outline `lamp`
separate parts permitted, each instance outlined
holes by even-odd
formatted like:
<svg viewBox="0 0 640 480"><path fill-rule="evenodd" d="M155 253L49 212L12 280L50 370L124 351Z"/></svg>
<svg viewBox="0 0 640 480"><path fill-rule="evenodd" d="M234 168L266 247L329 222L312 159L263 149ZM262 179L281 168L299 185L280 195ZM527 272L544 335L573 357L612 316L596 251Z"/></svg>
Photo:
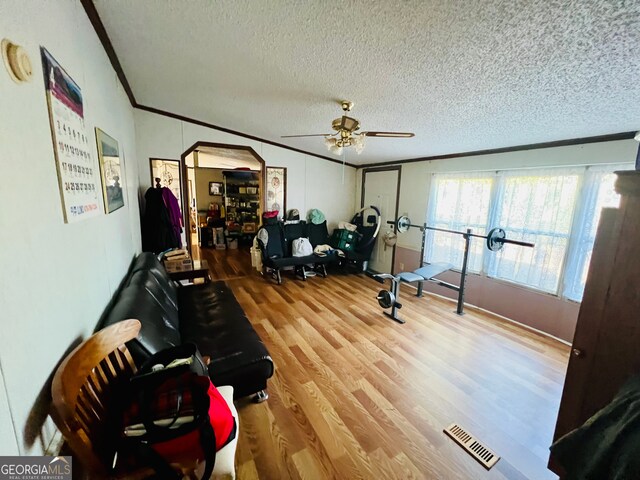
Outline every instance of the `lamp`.
<svg viewBox="0 0 640 480"><path fill-rule="evenodd" d="M365 146L365 140L366 136L363 134L359 134L357 135L353 135L352 138L352 143L355 148L356 153L359 155L363 150Z"/></svg>
<svg viewBox="0 0 640 480"><path fill-rule="evenodd" d="M325 145L330 152L338 156L342 155L343 148L351 146L354 146L357 154L360 154L363 150L365 146L365 134L354 134L344 131L340 131L340 138L329 136L325 136Z"/></svg>
<svg viewBox="0 0 640 480"><path fill-rule="evenodd" d="M325 144L330 152L338 156L342 155L343 147L342 141L332 137L325 137Z"/></svg>

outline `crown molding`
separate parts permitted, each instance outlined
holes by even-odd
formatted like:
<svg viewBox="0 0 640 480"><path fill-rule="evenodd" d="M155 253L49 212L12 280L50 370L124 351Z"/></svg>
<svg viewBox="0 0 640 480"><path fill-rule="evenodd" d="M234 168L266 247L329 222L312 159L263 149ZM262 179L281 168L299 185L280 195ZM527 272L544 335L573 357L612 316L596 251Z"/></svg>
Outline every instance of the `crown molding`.
<svg viewBox="0 0 640 480"><path fill-rule="evenodd" d="M436 160L441 160L465 157L513 152L575 145L633 139L636 132L623 132L619 133L555 141L507 147L474 151L456 153L432 156L419 157L410 159L363 164L358 166L359 169L364 168L380 166L395 165Z"/></svg>
<svg viewBox="0 0 640 480"><path fill-rule="evenodd" d="M133 107L137 107L137 102L129 83L125 75L119 60L108 35L92 0L80 0L81 3L100 41L128 97L130 102Z"/></svg>

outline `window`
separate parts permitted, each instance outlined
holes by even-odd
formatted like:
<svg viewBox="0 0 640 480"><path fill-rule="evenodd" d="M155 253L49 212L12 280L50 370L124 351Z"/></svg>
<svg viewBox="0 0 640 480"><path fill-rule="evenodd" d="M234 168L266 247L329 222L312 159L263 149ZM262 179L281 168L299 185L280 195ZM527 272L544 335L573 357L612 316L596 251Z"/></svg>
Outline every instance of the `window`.
<svg viewBox="0 0 640 480"><path fill-rule="evenodd" d="M572 168L550 168L542 170L524 170L446 174L434 174L432 184L427 220L429 226L461 231L471 228L474 233L485 235L492 228L498 226L505 229L508 238L532 242L537 246L533 249L508 246L497 253L490 253L480 241L472 240L468 271L520 284L545 292L562 295L577 302L581 300L600 214L602 207L618 207L619 197L614 191L615 171L632 168L631 164ZM438 232L429 231L426 238L425 257L426 262L449 262L461 269L464 244L460 236Z"/></svg>
<svg viewBox="0 0 640 480"><path fill-rule="evenodd" d="M544 171L502 172L498 175L498 194L496 199L492 225L504 228L508 238L535 243L535 248L503 248L499 253L489 256L487 272L488 276L523 284L550 293L557 293L568 245L581 170L568 170L548 169Z"/></svg>
<svg viewBox="0 0 640 480"><path fill-rule="evenodd" d="M567 265L563 295L572 300L581 301L587 276L598 224L603 208L618 208L621 197L615 192L614 184L616 178L611 168L595 167L589 167L584 175L583 196L583 202L578 209L574 223L574 230L580 233L572 238L572 254ZM623 170L632 168L627 165L621 165L613 170Z"/></svg>
<svg viewBox="0 0 640 480"><path fill-rule="evenodd" d="M459 174L458 175L436 176L431 189L432 195L429 204L430 211L428 224L433 227L455 230L465 230L470 227L475 233L485 234L487 225L493 179L493 175ZM451 263L459 270L462 266L464 247L464 243L458 236L440 232L428 231L426 252L428 263L443 261ZM468 268L470 272L480 273L482 266L484 249L480 242L472 242Z"/></svg>

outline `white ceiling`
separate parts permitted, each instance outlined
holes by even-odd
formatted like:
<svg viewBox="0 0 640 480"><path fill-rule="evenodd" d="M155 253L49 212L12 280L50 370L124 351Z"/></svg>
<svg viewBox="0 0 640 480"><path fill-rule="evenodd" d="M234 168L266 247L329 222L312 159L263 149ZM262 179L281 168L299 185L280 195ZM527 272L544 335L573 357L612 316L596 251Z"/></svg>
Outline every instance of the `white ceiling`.
<svg viewBox="0 0 640 480"><path fill-rule="evenodd" d="M204 168L220 168L224 169L247 168L254 170L258 170L262 167L260 163L249 151L244 150L221 148L203 146L198 148L198 166Z"/></svg>
<svg viewBox="0 0 640 480"><path fill-rule="evenodd" d="M496 148L630 131L640 129L640 1L552 0L385 1L251 0L216 1L96 0L96 6L139 103L327 156L322 138L280 139L280 135L330 132L331 120L342 113L336 101L344 98L356 102L352 115L361 121L363 130L415 131L415 139L369 139L362 156L348 149L347 162L366 163Z"/></svg>

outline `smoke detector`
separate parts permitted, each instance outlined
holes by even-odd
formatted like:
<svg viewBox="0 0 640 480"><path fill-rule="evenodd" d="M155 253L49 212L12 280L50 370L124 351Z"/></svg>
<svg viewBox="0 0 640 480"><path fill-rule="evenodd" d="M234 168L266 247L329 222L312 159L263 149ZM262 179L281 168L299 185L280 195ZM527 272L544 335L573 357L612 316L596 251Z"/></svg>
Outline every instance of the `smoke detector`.
<svg viewBox="0 0 640 480"><path fill-rule="evenodd" d="M2 55L5 66L12 80L17 83L22 83L30 81L32 77L32 65L26 50L21 46L13 43L6 38L1 41L0 47L2 51Z"/></svg>

